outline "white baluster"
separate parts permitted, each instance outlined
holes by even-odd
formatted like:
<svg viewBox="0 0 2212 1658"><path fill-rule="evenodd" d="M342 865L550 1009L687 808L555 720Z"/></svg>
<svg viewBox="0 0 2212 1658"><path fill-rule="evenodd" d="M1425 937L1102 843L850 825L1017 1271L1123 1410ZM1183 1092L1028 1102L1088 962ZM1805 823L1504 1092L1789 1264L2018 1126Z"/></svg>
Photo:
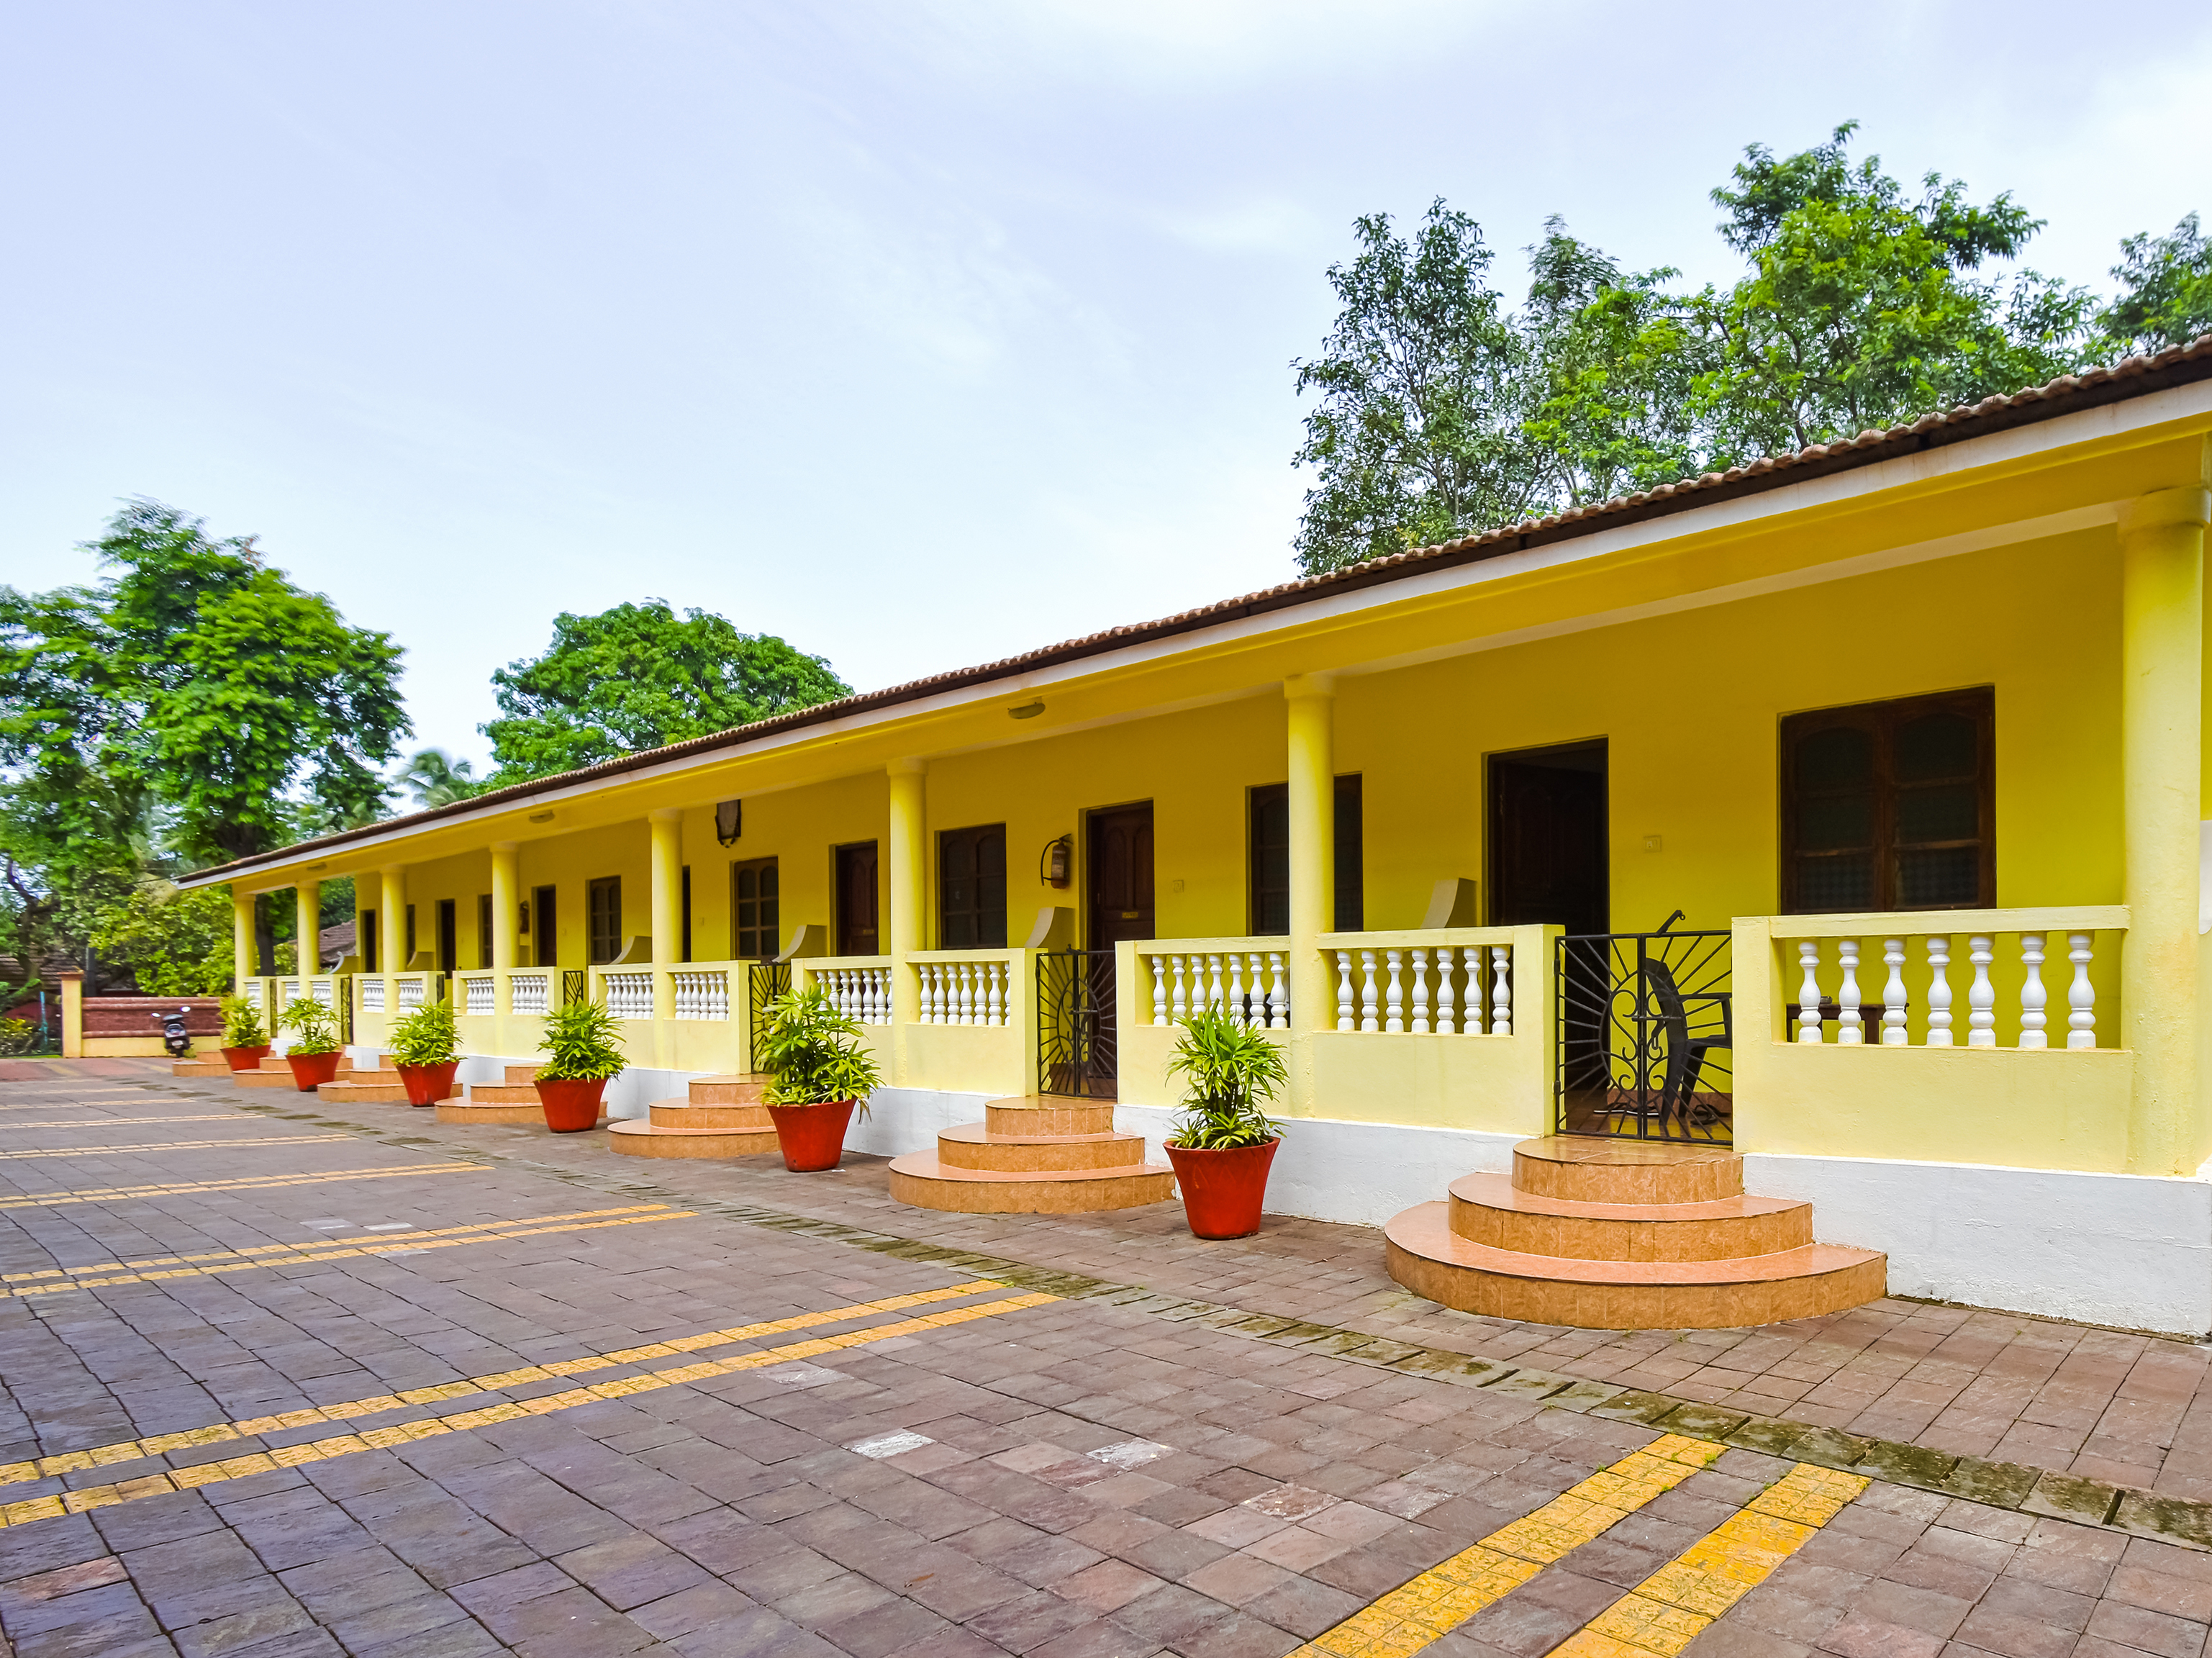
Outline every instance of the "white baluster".
<svg viewBox="0 0 2212 1658"><path fill-rule="evenodd" d="M1820 1012L1820 993L1816 975L1820 958L1818 941L1805 940L1799 943L1799 956L1802 975L1800 992L1797 1042L1817 1044L1824 1041Z"/></svg>
<svg viewBox="0 0 2212 1658"><path fill-rule="evenodd" d="M2045 1048L2048 1045L2046 1030L2048 992L2041 979L2045 935L2024 933L2020 939L2026 976L2021 991L2021 1028L2018 1046L2021 1048Z"/></svg>
<svg viewBox="0 0 2212 1658"><path fill-rule="evenodd" d="M973 963L963 963L958 965L960 1006L960 1023L964 1025L973 1025L978 1023L977 993L976 975Z"/></svg>
<svg viewBox="0 0 2212 1658"><path fill-rule="evenodd" d="M1906 992L1900 971L1905 959L1904 938L1885 938L1883 960L1888 971L1883 993L1884 1001L1881 1041L1884 1045L1905 1045L1908 1040L1906 1027Z"/></svg>
<svg viewBox="0 0 2212 1658"><path fill-rule="evenodd" d="M2094 991L2087 975L2093 957L2093 936L2088 933L2069 934L2069 958L2074 967L2074 976L2069 990L2069 1048L2094 1048L2096 1045L2094 1024Z"/></svg>
<svg viewBox="0 0 2212 1658"><path fill-rule="evenodd" d="M1947 1047L1954 1045L1952 1005L1954 996L1946 975L1949 961L1950 938L1946 935L1933 935L1925 939L1925 950L1931 973L1928 1026L1925 1046Z"/></svg>
<svg viewBox="0 0 2212 1658"><path fill-rule="evenodd" d="M1970 960L1974 966L1975 978L1969 990L1969 1046L1972 1048L1994 1047L1996 1042L1994 1007L1995 992L1988 974L1993 957L1993 938L1987 936L1970 936Z"/></svg>
<svg viewBox="0 0 2212 1658"><path fill-rule="evenodd" d="M1173 977L1171 1022L1180 1025L1188 1017L1189 1009L1186 982L1186 958L1179 954L1171 957Z"/></svg>
<svg viewBox="0 0 2212 1658"><path fill-rule="evenodd" d="M1285 981L1285 960L1282 952L1269 952L1267 958L1270 978L1268 1001L1268 1025L1270 1029L1289 1029L1289 1023L1286 986Z"/></svg>
<svg viewBox="0 0 2212 1658"><path fill-rule="evenodd" d="M915 963L915 969L917 987L918 1022L926 1025L935 1023L933 999L934 963Z"/></svg>
<svg viewBox="0 0 2212 1658"><path fill-rule="evenodd" d="M1248 956L1248 1024L1254 1029L1266 1028L1267 1022L1267 1011L1263 983L1263 967L1261 956L1255 952Z"/></svg>
<svg viewBox="0 0 2212 1658"><path fill-rule="evenodd" d="M1838 940L1838 951L1843 979L1838 995L1840 1045L1863 1045L1864 1034L1861 1007L1861 993L1856 976L1858 962L1858 941L1855 939Z"/></svg>
<svg viewBox="0 0 2212 1658"><path fill-rule="evenodd" d="M1009 964L1003 962L994 962L987 969L989 976L988 1011L988 1023L994 1027L1006 1025Z"/></svg>
<svg viewBox="0 0 2212 1658"><path fill-rule="evenodd" d="M1412 1017L1410 1029L1414 1034L1427 1034L1430 1029L1429 1014L1429 994L1427 983L1428 950L1417 947L1411 951L1412 989Z"/></svg>
<svg viewBox="0 0 2212 1658"><path fill-rule="evenodd" d="M1364 950L1360 952L1363 978L1361 1030L1370 1032L1380 1031L1381 1026L1378 1013L1379 983L1376 971L1376 951Z"/></svg>
<svg viewBox="0 0 2212 1658"><path fill-rule="evenodd" d="M1352 980L1352 954L1346 950L1334 952L1339 975L1337 995L1337 1030L1348 1031L1356 1028L1353 1012L1353 993Z"/></svg>
<svg viewBox="0 0 2212 1658"><path fill-rule="evenodd" d="M1228 954L1227 1010L1231 1017L1239 1024L1247 1023L1242 982L1243 957L1240 951Z"/></svg>
<svg viewBox="0 0 2212 1658"><path fill-rule="evenodd" d="M1222 1007L1224 999L1221 958L1217 953L1206 956L1206 1008L1218 1011Z"/></svg>
<svg viewBox="0 0 2212 1658"><path fill-rule="evenodd" d="M1402 952L1395 949L1385 951L1389 974L1386 993L1386 1017L1383 1029L1388 1033L1402 1033L1404 1029L1403 1018L1403 993L1401 980Z"/></svg>
<svg viewBox="0 0 2212 1658"><path fill-rule="evenodd" d="M1510 972L1513 953L1509 946L1495 945L1491 950L1492 991L1492 1011L1491 1035L1513 1035L1513 999Z"/></svg>
<svg viewBox="0 0 2212 1658"><path fill-rule="evenodd" d="M1454 1034L1456 1030L1455 987L1453 981L1455 950L1450 947L1441 947L1437 950L1437 981L1436 1028L1439 1034Z"/></svg>
<svg viewBox="0 0 2212 1658"><path fill-rule="evenodd" d="M1152 974L1152 987L1153 1024L1157 1027L1168 1024L1168 999L1167 959L1162 957L1148 957L1146 960Z"/></svg>

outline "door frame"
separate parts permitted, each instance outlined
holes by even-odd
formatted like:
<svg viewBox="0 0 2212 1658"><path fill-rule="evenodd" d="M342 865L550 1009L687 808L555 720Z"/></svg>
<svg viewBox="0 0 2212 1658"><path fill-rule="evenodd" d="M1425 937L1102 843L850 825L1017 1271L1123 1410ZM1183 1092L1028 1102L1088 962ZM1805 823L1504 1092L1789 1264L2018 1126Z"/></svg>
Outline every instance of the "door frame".
<svg viewBox="0 0 2212 1658"><path fill-rule="evenodd" d="M1492 780L1493 762L1516 762L1524 757L1599 747L1606 751L1606 766L1600 774L1601 780L1602 833L1601 836L1603 902L1607 926L1610 926L1612 908L1610 816L1611 799L1610 737L1601 735L1484 753L1483 756L1480 804L1483 873L1480 907L1486 925L1498 926L1498 837L1494 832L1496 804Z"/></svg>
<svg viewBox="0 0 2212 1658"><path fill-rule="evenodd" d="M1142 807L1152 815L1155 888L1154 925L1157 928L1158 889L1157 884L1158 815L1155 798L1150 796L1103 805L1081 808L1075 862L1076 890L1080 896L1077 929L1079 948L1088 950L1101 948L1091 936L1091 921L1095 907L1088 880L1092 870L1092 828L1095 818Z"/></svg>

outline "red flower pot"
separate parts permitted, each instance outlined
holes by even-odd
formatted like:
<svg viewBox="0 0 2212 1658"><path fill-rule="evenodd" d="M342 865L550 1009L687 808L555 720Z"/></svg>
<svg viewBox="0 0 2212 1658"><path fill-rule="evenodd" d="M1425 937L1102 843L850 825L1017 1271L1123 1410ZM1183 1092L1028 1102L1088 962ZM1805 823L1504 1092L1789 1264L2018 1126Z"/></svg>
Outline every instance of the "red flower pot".
<svg viewBox="0 0 2212 1658"><path fill-rule="evenodd" d="M289 1054L285 1056L300 1091L313 1091L323 1084L333 1081L343 1056L341 1051L332 1050L326 1053L302 1054Z"/></svg>
<svg viewBox="0 0 2212 1658"><path fill-rule="evenodd" d="M857 1102L851 1099L827 1103L799 1105L770 1105L767 1108L774 1123L787 1169L792 1172L815 1172L836 1168L841 1160L844 1139Z"/></svg>
<svg viewBox="0 0 2212 1658"><path fill-rule="evenodd" d="M266 1043L251 1047L223 1047L221 1051L233 1072L258 1069L261 1061L271 1050Z"/></svg>
<svg viewBox="0 0 2212 1658"><path fill-rule="evenodd" d="M410 1106L430 1107L452 1096L453 1080L459 1061L455 1060L436 1065L416 1066L401 1065L397 1067Z"/></svg>
<svg viewBox="0 0 2212 1658"><path fill-rule="evenodd" d="M1183 1149L1169 1144L1165 1149L1176 1172L1190 1228L1195 1236L1206 1239L1232 1239L1255 1234L1261 1228L1262 1204L1270 1167L1280 1141L1270 1141L1261 1145L1224 1150Z"/></svg>
<svg viewBox="0 0 2212 1658"><path fill-rule="evenodd" d="M606 1079L575 1080L548 1080L541 1078L534 1083L549 1128L556 1133L583 1132L597 1127Z"/></svg>

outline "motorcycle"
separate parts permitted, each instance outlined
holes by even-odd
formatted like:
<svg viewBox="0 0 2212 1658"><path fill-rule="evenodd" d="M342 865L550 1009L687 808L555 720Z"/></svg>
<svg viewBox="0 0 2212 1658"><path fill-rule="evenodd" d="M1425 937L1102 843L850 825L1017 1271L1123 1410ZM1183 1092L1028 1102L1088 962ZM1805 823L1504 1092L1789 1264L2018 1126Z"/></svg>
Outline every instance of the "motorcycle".
<svg viewBox="0 0 2212 1658"><path fill-rule="evenodd" d="M185 1026L189 1009L180 1007L173 1012L157 1013L151 1016L161 1023L163 1042L170 1057L181 1060L189 1056L193 1043Z"/></svg>

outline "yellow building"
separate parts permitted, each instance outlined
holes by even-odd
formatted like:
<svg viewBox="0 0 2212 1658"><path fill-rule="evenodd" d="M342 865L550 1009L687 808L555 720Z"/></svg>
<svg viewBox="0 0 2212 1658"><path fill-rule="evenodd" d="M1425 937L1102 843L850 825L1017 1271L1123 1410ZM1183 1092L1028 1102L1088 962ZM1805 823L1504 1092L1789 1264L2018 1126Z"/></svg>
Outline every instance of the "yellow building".
<svg viewBox="0 0 2212 1658"><path fill-rule="evenodd" d="M2201 886L2203 548L2212 476L2212 341L1890 430L831 704L203 872L237 895L243 976L252 893L356 878L364 952L319 993L347 1000L358 1047L449 975L474 1075L533 1055L538 1013L564 995L605 995L627 1023L634 1070L609 1096L626 1114L694 1074L746 1070L750 1008L778 970L825 981L860 1016L890 1078L855 1147L909 1152L996 1096L1081 1090L1115 1097L1121 1127L1158 1141L1176 1098L1162 1070L1179 1012L1228 1004L1289 1050L1289 1131L1269 1194L1274 1210L1375 1224L1553 1128L1734 1141L1757 1190L1818 1200L1823 1237L1887 1251L1893 1291L2164 1330L2212 1328L2212 1157Z"/></svg>

